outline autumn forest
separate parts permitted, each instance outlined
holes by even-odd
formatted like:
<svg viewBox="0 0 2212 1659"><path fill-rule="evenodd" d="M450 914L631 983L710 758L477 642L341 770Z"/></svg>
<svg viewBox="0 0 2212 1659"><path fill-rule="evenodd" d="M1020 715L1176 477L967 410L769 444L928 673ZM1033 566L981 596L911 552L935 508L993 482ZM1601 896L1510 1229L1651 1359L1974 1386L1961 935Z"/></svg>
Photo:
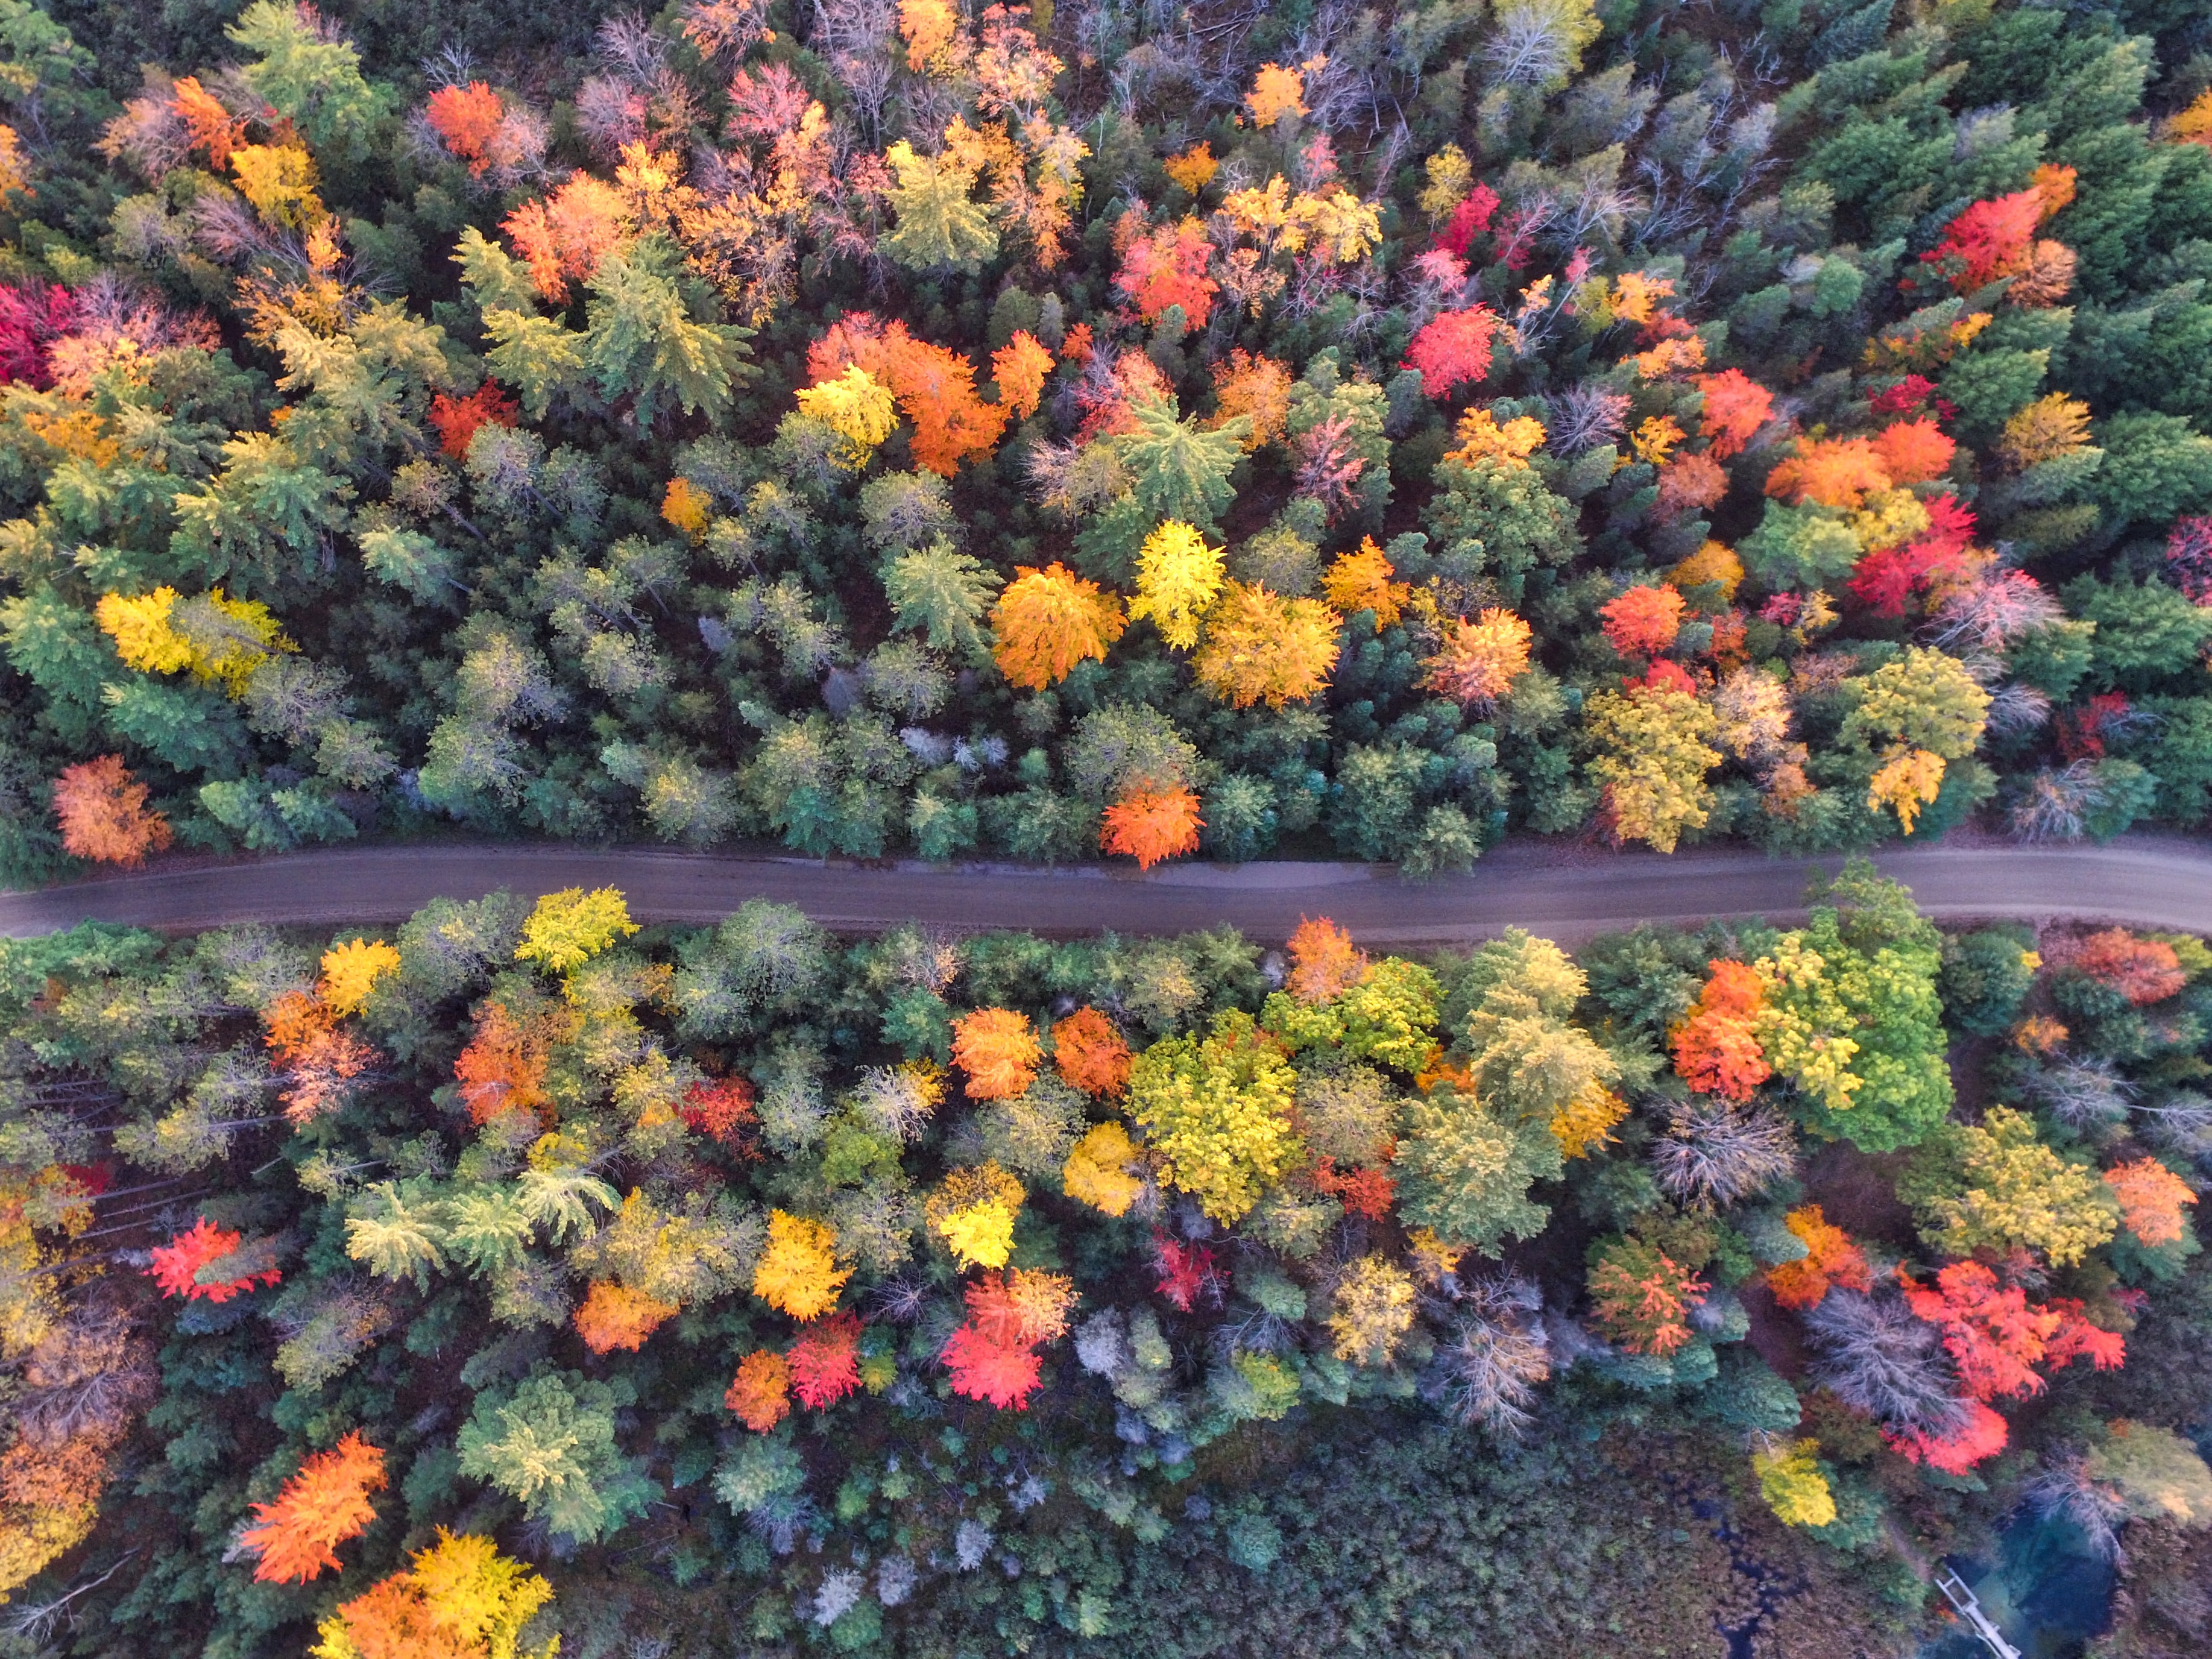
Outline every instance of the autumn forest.
<svg viewBox="0 0 2212 1659"><path fill-rule="evenodd" d="M1832 871L1793 915L1390 953L1314 914L1272 938L832 931L763 900L705 927L652 925L616 886L456 896L380 925L0 938L0 1659L553 1659L729 1656L1961 1655L1938 1566L1981 1561L2004 1583L2095 1583L2094 1616L1999 1607L2056 1654L2175 1659L2212 1645L2212 1297L2197 1194L2212 1172L2212 945L2185 931L1931 919L1857 854L1956 836L2003 848L2203 830L2212 801L2212 23L2191 0L672 0L665 7L0 0L0 889L340 843L568 842L953 865L1348 860L1419 883L1472 872L1498 843L1824 855Z"/></svg>

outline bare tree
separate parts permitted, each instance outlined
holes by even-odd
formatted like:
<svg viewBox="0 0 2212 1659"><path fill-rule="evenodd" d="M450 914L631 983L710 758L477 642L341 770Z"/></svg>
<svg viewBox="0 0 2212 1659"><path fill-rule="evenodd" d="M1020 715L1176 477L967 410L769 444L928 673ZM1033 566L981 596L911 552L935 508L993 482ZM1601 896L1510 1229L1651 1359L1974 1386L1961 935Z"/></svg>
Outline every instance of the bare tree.
<svg viewBox="0 0 2212 1659"><path fill-rule="evenodd" d="M1769 1110L1755 1108L1747 1109L1721 1100L1700 1099L1674 1110L1667 1133L1651 1148L1650 1159L1658 1181L1677 1200L1705 1207L1731 1204L1789 1175L1795 1165L1796 1137L1789 1123Z"/></svg>
<svg viewBox="0 0 2212 1659"><path fill-rule="evenodd" d="M1872 1296L1832 1287L1819 1305L1806 1315L1806 1325L1820 1352L1808 1373L1843 1401L1893 1426L1916 1429L1933 1437L1955 1432L1966 1420L1966 1406L1936 1327L1918 1319L1894 1296Z"/></svg>
<svg viewBox="0 0 2212 1659"><path fill-rule="evenodd" d="M1533 1423L1536 1386L1552 1374L1551 1350L1541 1314L1541 1295L1532 1282L1516 1273L1463 1284L1454 1307L1449 1336L1441 1344L1422 1392L1452 1413L1462 1425L1478 1425L1500 1438L1519 1436Z"/></svg>

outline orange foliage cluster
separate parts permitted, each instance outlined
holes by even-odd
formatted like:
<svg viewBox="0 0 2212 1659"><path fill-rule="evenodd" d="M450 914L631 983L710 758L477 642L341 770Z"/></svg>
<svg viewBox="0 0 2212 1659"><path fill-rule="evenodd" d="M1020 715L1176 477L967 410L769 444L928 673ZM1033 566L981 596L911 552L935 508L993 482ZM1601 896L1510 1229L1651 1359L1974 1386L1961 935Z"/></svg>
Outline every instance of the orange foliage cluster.
<svg viewBox="0 0 2212 1659"><path fill-rule="evenodd" d="M1595 1314L1608 1335L1628 1352L1664 1357L1676 1352L1691 1340L1688 1315L1704 1303L1709 1286L1698 1274L1678 1263L1661 1249L1634 1241L1625 1241L1609 1249L1589 1274L1589 1285Z"/></svg>
<svg viewBox="0 0 2212 1659"><path fill-rule="evenodd" d="M294 990L277 998L264 1012L265 1043L285 1073L286 1085L280 1097L287 1116L295 1126L303 1126L343 1104L349 1082L364 1073L378 1057L376 1051L351 1031L339 1028L337 1011L319 995Z"/></svg>
<svg viewBox="0 0 2212 1659"><path fill-rule="evenodd" d="M218 1230L203 1215L189 1231L174 1236L167 1245L151 1249L147 1270L166 1296L224 1303L258 1285L273 1285L281 1281L281 1273L274 1267L248 1272L234 1279L200 1283L198 1277L204 1268L238 1252L243 1238L239 1231Z"/></svg>
<svg viewBox="0 0 2212 1659"><path fill-rule="evenodd" d="M547 1013L520 1020L501 1003L491 1000L479 1007L473 1037L455 1060L454 1074L473 1122L481 1126L507 1111L536 1110L543 1113L550 1104L544 1086L550 1060L550 1048L556 1036L556 1019Z"/></svg>
<svg viewBox="0 0 2212 1659"><path fill-rule="evenodd" d="M2197 1202L2197 1195L2186 1182L2155 1158L2146 1158L2106 1170L2103 1177L2122 1206L2123 1224L2145 1246L2154 1248L2179 1242L2188 1228L2183 1209Z"/></svg>
<svg viewBox="0 0 2212 1659"><path fill-rule="evenodd" d="M1707 452L1683 452L1672 456L1659 471L1656 511L1668 519L1714 506L1726 495L1729 481L1726 471Z"/></svg>
<svg viewBox="0 0 2212 1659"><path fill-rule="evenodd" d="M530 270L533 284L544 297L557 304L568 301L571 283L590 277L603 258L628 234L629 214L617 188L579 170L551 196L531 200L510 213L501 225Z"/></svg>
<svg viewBox="0 0 2212 1659"><path fill-rule="evenodd" d="M1288 365L1276 359L1253 356L1239 346L1212 367L1221 422L1246 417L1251 424L1242 441L1245 451L1255 451L1282 436L1286 430L1292 379Z"/></svg>
<svg viewBox="0 0 2212 1659"><path fill-rule="evenodd" d="M1349 933L1326 918L1303 918L1287 942L1291 964L1285 987L1297 1000L1314 1006L1329 1001L1355 986L1365 976L1369 964L1365 955L1356 948Z"/></svg>
<svg viewBox="0 0 2212 1659"><path fill-rule="evenodd" d="M317 1577L324 1568L340 1569L334 1546L360 1535L376 1517L367 1494L386 1486L385 1454L356 1431L348 1432L331 1449L309 1456L272 1503L254 1504L255 1524L239 1534L240 1547L258 1558L254 1577L261 1582L303 1583Z"/></svg>
<svg viewBox="0 0 2212 1659"><path fill-rule="evenodd" d="M1119 599L1055 562L1041 569L1018 565L1015 580L1003 589L992 611L995 663L1011 684L1026 690L1042 691L1063 678L1082 660L1103 660L1108 647L1122 635L1127 623Z"/></svg>
<svg viewBox="0 0 2212 1659"><path fill-rule="evenodd" d="M1033 1081L1043 1050L1027 1015L1005 1007L975 1010L953 1023L953 1060L967 1075L966 1091L972 1099L992 1100L1013 1097L1026 1091Z"/></svg>
<svg viewBox="0 0 2212 1659"><path fill-rule="evenodd" d="M999 1273L985 1273L965 1292L971 1322L988 1341L1003 1346L1035 1346L1054 1341L1066 1334L1077 1294L1069 1278L1040 1270L1016 1268Z"/></svg>
<svg viewBox="0 0 2212 1659"><path fill-rule="evenodd" d="M1338 1173L1332 1158L1324 1157L1318 1161L1311 1173L1316 1190L1339 1200L1348 1212L1377 1222L1387 1220L1395 1199L1395 1183L1387 1172L1377 1167L1356 1167L1348 1172ZM1381 1155L1387 1158L1395 1146L1390 1146Z"/></svg>
<svg viewBox="0 0 2212 1659"><path fill-rule="evenodd" d="M1863 437L1799 440L1795 453L1778 464L1771 471L1765 487L1766 495L1799 505L1811 502L1845 510L1861 507L1866 493L1890 488L1892 481L1872 441Z"/></svg>
<svg viewBox="0 0 2212 1659"><path fill-rule="evenodd" d="M757 1350L744 1355L724 1397L725 1407L737 1413L748 1428L757 1433L766 1433L789 1413L791 1386L790 1367L784 1356L769 1350Z"/></svg>
<svg viewBox="0 0 2212 1659"><path fill-rule="evenodd" d="M735 1076L701 1080L690 1085L678 1110L689 1128L705 1134L726 1147L751 1153L752 1150L746 1131L757 1118L757 1096L753 1086L747 1079Z"/></svg>
<svg viewBox="0 0 2212 1659"><path fill-rule="evenodd" d="M1948 472L1957 445L1940 430L1933 419L1923 417L1915 421L1896 422L1882 429L1871 441L1881 468L1893 485L1901 486L1931 481Z"/></svg>
<svg viewBox="0 0 2212 1659"><path fill-rule="evenodd" d="M858 1358L861 1324L855 1315L844 1311L814 1324L794 1341L787 1355L791 1389L809 1410L823 1410L851 1394L859 1385Z"/></svg>
<svg viewBox="0 0 2212 1659"><path fill-rule="evenodd" d="M1430 398L1443 398L1462 384L1478 384L1487 377L1492 365L1492 338L1499 319L1485 307L1477 306L1463 310L1442 312L1412 338L1401 367L1420 372L1423 392Z"/></svg>
<svg viewBox="0 0 2212 1659"><path fill-rule="evenodd" d="M842 376L848 368L858 366L890 390L902 416L914 426L910 448L915 464L950 478L963 460L988 455L996 445L1013 408L1010 403L984 404L977 394L975 367L959 353L914 338L902 320L884 324L861 312L841 319L809 349L808 365L811 385L820 385Z"/></svg>
<svg viewBox="0 0 2212 1659"><path fill-rule="evenodd" d="M471 176L482 177L492 162L491 150L505 117L505 108L498 94L483 82L475 81L464 87L447 85L432 93L427 105L426 119L452 154L468 163Z"/></svg>
<svg viewBox="0 0 2212 1659"><path fill-rule="evenodd" d="M1129 1048L1109 1018L1097 1008L1085 1006L1054 1024L1050 1033L1054 1062L1063 1079L1072 1086L1093 1097L1118 1097L1126 1087L1133 1063Z"/></svg>
<svg viewBox="0 0 2212 1659"><path fill-rule="evenodd" d="M1412 588L1393 580L1396 571L1386 555L1370 537L1366 537L1357 550L1338 556L1322 576L1323 592L1331 608L1347 617L1364 611L1372 611L1377 632L1397 623Z"/></svg>
<svg viewBox="0 0 2212 1659"><path fill-rule="evenodd" d="M2082 973L2122 994L2132 1006L2145 1006L2178 994L2188 981L2173 947L2161 941L2140 938L2124 929L2113 928L2094 933L2086 939L2073 963Z"/></svg>
<svg viewBox="0 0 2212 1659"><path fill-rule="evenodd" d="M1442 637L1437 653L1425 660L1423 685L1451 696L1468 707L1487 707L1506 695L1514 682L1529 665L1532 630L1527 622L1501 607L1484 609L1477 620L1455 619Z"/></svg>
<svg viewBox="0 0 2212 1659"><path fill-rule="evenodd" d="M487 380L466 398L456 398L442 392L434 396L428 418L439 433L443 453L456 459L465 459L475 432L486 423L512 428L520 416L519 405L502 393L495 382Z"/></svg>
<svg viewBox="0 0 2212 1659"><path fill-rule="evenodd" d="M1035 415L1040 406L1043 384L1055 364L1051 353L1027 331L1018 331L1007 345L993 353L993 378L998 388L1000 403L1022 419Z"/></svg>
<svg viewBox="0 0 2212 1659"><path fill-rule="evenodd" d="M1170 307L1180 307L1190 330L1204 328L1219 287L1206 273L1212 247L1201 221L1188 216L1178 222L1129 238L1115 281L1116 290L1131 301L1146 323L1154 323ZM1132 209L1122 223L1132 228L1138 220Z"/></svg>
<svg viewBox="0 0 2212 1659"><path fill-rule="evenodd" d="M119 756L109 755L66 767L52 786L52 799L65 851L74 857L131 866L142 864L149 853L166 850L172 843L172 830L164 815L147 809L148 787L134 779Z"/></svg>
<svg viewBox="0 0 2212 1659"><path fill-rule="evenodd" d="M1716 374L1697 375L1692 381L1705 398L1699 422L1711 458L1723 461L1741 453L1772 415L1772 393L1737 369L1730 368Z"/></svg>
<svg viewBox="0 0 2212 1659"><path fill-rule="evenodd" d="M1651 655L1668 648L1678 637L1685 602L1680 592L1671 586L1641 585L1630 587L1600 610L1604 632L1615 650L1624 656Z"/></svg>
<svg viewBox="0 0 2212 1659"><path fill-rule="evenodd" d="M1842 1229L1826 1222L1820 1206L1814 1204L1791 1211L1784 1219L1788 1229L1808 1246L1806 1257L1777 1265L1766 1269L1765 1282L1782 1307L1801 1311L1816 1308L1833 1285L1865 1293L1872 1289L1871 1268L1863 1253Z"/></svg>
<svg viewBox="0 0 2212 1659"><path fill-rule="evenodd" d="M225 106L204 88L196 76L186 76L176 81L173 88L172 106L185 127L190 147L206 149L212 167L219 171L227 167L232 152L245 140L246 124L243 118L233 117Z"/></svg>
<svg viewBox="0 0 2212 1659"><path fill-rule="evenodd" d="M1134 856L1141 868L1148 869L1155 863L1197 850L1200 831L1204 826L1198 798L1188 788L1178 786L1163 789L1138 787L1103 811L1100 844L1106 853Z"/></svg>
<svg viewBox="0 0 2212 1659"><path fill-rule="evenodd" d="M1687 1018L1671 1034L1676 1072L1693 1088L1738 1102L1748 1100L1753 1090L1772 1074L1753 1030L1753 1021L1762 1005L1764 991L1757 975L1746 963L1718 958L1710 963L1711 976Z"/></svg>
<svg viewBox="0 0 2212 1659"><path fill-rule="evenodd" d="M583 1301L572 1317L575 1330L592 1353L604 1354L618 1348L636 1352L656 1329L679 1311L678 1305L614 1282L603 1280L592 1283Z"/></svg>

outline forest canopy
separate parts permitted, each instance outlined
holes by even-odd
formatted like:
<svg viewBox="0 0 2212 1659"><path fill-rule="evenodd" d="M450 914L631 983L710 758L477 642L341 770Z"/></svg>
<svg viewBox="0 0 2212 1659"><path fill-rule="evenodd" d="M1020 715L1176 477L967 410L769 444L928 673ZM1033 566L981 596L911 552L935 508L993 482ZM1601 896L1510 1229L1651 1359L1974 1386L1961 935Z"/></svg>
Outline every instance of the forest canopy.
<svg viewBox="0 0 2212 1659"><path fill-rule="evenodd" d="M1109 0L1054 7L684 0L659 14L491 19L471 3L347 20L274 0L187 18L4 2L0 48L0 875L17 884L176 848L263 849L435 833L781 845L807 854L1249 860L1285 849L1453 872L1513 831L1827 852L1979 822L2028 839L2108 837L2140 821L2197 824L2207 811L2212 410L2197 362L2212 313L2212 54L2185 8L1722 6L1695 28L1669 7L1572 0L1218 8L1176 21Z"/></svg>
<svg viewBox="0 0 2212 1659"><path fill-rule="evenodd" d="M1278 1620L1354 1619L1401 1641L1419 1609L1375 1605L1336 1575L1395 1561L1442 1598L1491 1545L1426 1538L1419 1510L1346 1535L1365 1505L1467 1504L1518 1534L1540 1514L1572 1514L1528 1565L1602 1559L1558 1601L1469 1613L1486 1638L1610 1652L1711 1626L1735 1589L1724 1559L1693 1589L1613 1559L1644 1525L1711 1543L1717 1512L1795 1580L1782 1627L1886 1653L1923 1627L1916 1558L1987 1535L2026 1497L2117 1549L2196 1536L2212 1478L2185 1435L2209 1406L2198 1193L2212 1165L2212 1113L2191 1086L2212 1009L2212 949L2122 930L1938 933L1900 889L1855 864L1789 929L1753 921L1601 938L1576 954L1522 933L1425 959L1372 953L1322 917L1269 950L1226 931L1149 940L893 933L846 941L759 900L709 929L638 928L615 890L437 902L395 928L324 936L240 927L174 939L100 926L0 946L0 1169L9 1219L0 1553L17 1652L112 1654L147 1639L220 1652L449 1655L617 1653L641 1633L677 1650L934 1653L995 1627L1048 1652L1121 1651L1164 1620L1209 1653ZM1946 1047L1991 1033L1958 1076L1984 1104L1960 1107Z"/></svg>

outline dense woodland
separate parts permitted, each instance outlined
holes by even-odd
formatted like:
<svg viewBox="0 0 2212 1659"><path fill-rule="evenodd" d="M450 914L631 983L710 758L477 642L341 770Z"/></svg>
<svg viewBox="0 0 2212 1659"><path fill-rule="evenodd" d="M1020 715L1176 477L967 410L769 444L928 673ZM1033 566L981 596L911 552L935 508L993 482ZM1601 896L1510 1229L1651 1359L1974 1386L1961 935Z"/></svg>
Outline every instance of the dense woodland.
<svg viewBox="0 0 2212 1659"><path fill-rule="evenodd" d="M684 3L666 9L0 4L0 883L156 855L444 834L783 846L811 855L1245 860L1288 851L1458 871L1508 832L1831 852L1961 826L2064 840L2212 812L2212 21L2196 5L1472 0L1401 6ZM399 927L173 939L93 926L0 951L0 1656L203 1652L219 1659L668 1659L697 1654L1709 1653L1899 1655L1942 1627L1928 1571L2038 1515L2120 1575L2106 1659L2201 1654L2212 1638L2212 1297L2196 1194L2212 1168L2212 946L2112 929L1939 931L1856 865L1796 925L1641 932L1568 951L1522 934L1432 960L1371 955L1320 917L1288 940L836 937L762 903L704 931L635 927L617 891L437 903Z"/></svg>
<svg viewBox="0 0 2212 1659"><path fill-rule="evenodd" d="M0 861L18 883L173 846L258 849L428 831L787 845L806 854L1253 859L1282 848L1454 871L1514 829L1673 848L1704 837L1824 851L1981 821L2028 838L2096 836L2212 811L2212 24L2191 4L1609 3L1576 0L963 9L943 0L687 1L656 18L569 10L514 33L483 8L91 7L0 3Z"/></svg>
<svg viewBox="0 0 2212 1659"><path fill-rule="evenodd" d="M1807 921L1607 937L1573 955L1523 933L1428 961L1368 955L1325 919L1267 951L1225 931L1163 939L828 936L795 911L756 901L711 929L640 929L616 890L437 902L382 936L228 930L177 940L101 926L0 946L5 1444L0 1460L0 1652L18 1659L162 1651L373 1659L765 1654L1720 1653L1730 1629L1770 1656L1900 1655L1938 1626L1927 1574L2037 1513L2128 1574L2109 1659L2202 1652L2212 1530L2212 1297L2195 1190L2212 1170L2212 946L2114 930L1939 932L1863 862L1814 895Z"/></svg>

